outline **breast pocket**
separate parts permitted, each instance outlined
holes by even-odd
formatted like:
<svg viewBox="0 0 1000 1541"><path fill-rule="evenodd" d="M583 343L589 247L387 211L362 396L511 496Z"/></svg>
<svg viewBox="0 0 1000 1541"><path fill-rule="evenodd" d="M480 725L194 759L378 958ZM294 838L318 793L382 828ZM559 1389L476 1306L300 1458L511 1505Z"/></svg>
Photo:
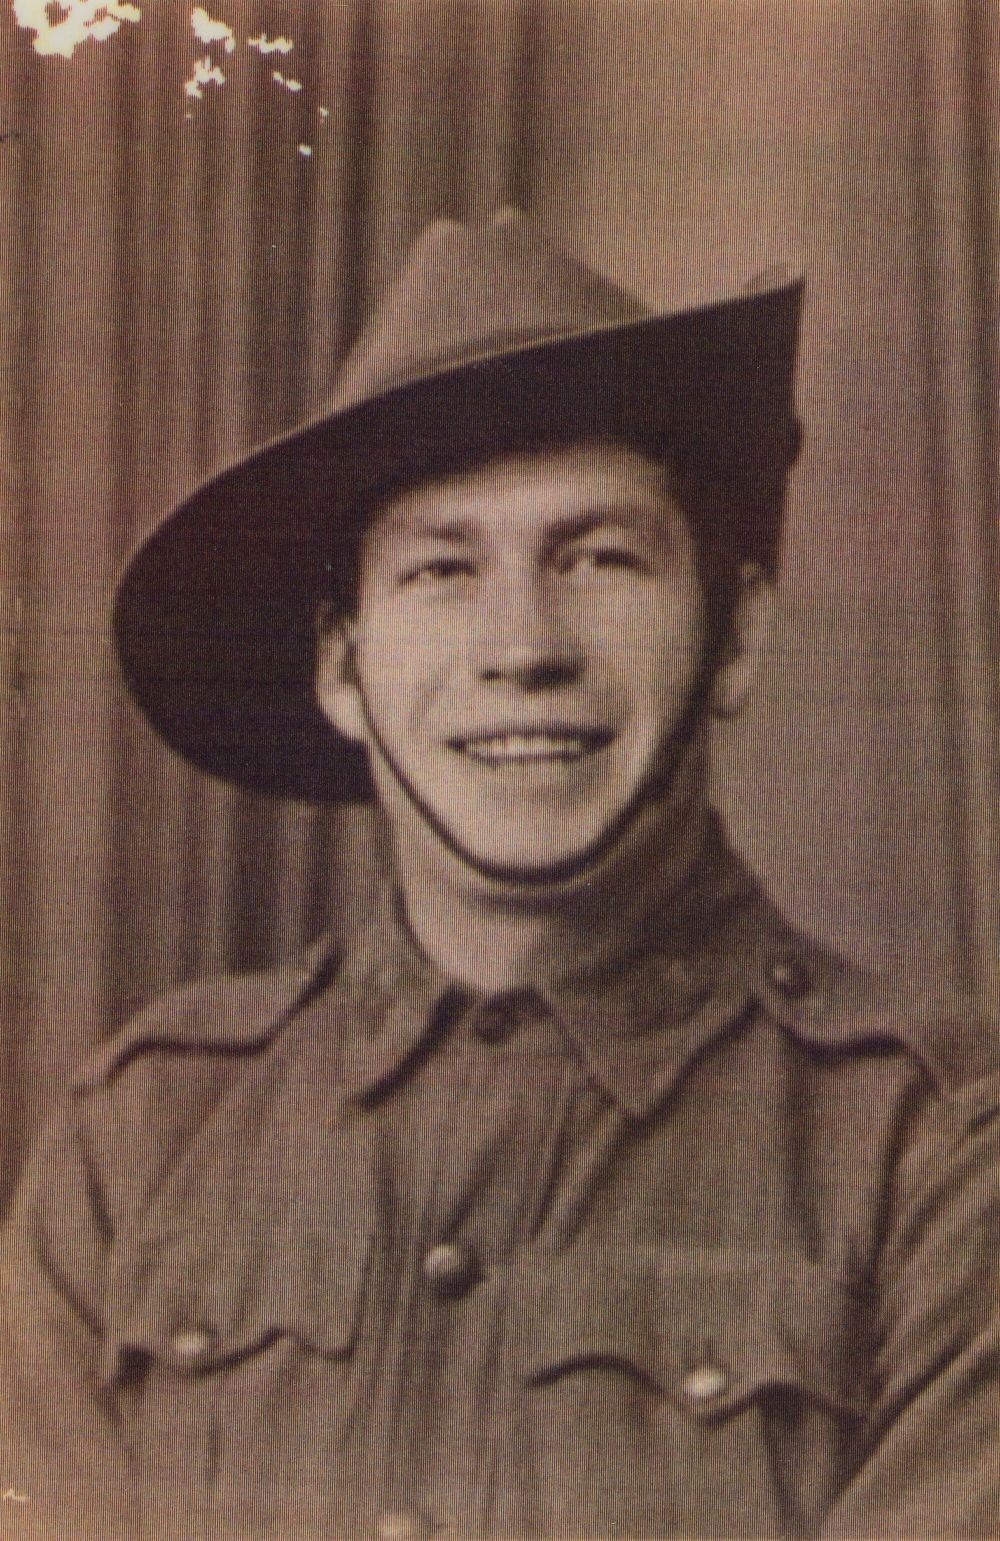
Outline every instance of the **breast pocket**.
<svg viewBox="0 0 1000 1541"><path fill-rule="evenodd" d="M103 1371L109 1395L116 1399L133 1452L143 1537L255 1538L326 1533L331 1475L324 1443L335 1440L337 1418L346 1416L352 1391L352 1361L371 1246L371 1226L365 1210L353 1206L320 1235L275 1205L272 1225L249 1229L228 1225L220 1213L191 1216L175 1230L121 1238L114 1251L106 1320Z"/></svg>
<svg viewBox="0 0 1000 1541"><path fill-rule="evenodd" d="M559 1521L598 1524L610 1533L794 1535L808 1529L835 1491L864 1420L865 1404L857 1299L842 1282L804 1258L784 1253L622 1246L567 1253L538 1270L523 1358L523 1375L536 1406L535 1423ZM574 1489L587 1497L588 1515L571 1515Z"/></svg>

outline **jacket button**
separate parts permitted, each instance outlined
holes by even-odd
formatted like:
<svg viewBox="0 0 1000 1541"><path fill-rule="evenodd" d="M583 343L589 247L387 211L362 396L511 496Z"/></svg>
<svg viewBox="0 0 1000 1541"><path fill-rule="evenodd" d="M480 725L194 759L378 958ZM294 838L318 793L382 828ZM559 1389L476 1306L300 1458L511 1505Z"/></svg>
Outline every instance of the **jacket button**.
<svg viewBox="0 0 1000 1541"><path fill-rule="evenodd" d="M691 1370L684 1378L681 1389L686 1400L699 1404L704 1404L720 1396L727 1389L729 1382L727 1375L719 1366L712 1364L703 1364Z"/></svg>
<svg viewBox="0 0 1000 1541"><path fill-rule="evenodd" d="M458 1243L439 1243L429 1249L423 1261L423 1273L425 1279L435 1293L443 1297L454 1297L462 1293L474 1283L479 1273L475 1258L470 1249Z"/></svg>
<svg viewBox="0 0 1000 1541"><path fill-rule="evenodd" d="M530 997L523 991L509 991L484 1002L480 1007L475 1017L475 1030L482 1041L492 1045L498 1044L513 1035L526 1017L530 1009Z"/></svg>
<svg viewBox="0 0 1000 1541"><path fill-rule="evenodd" d="M512 1026L510 1004L502 1001L486 1003L480 1010L475 1024L477 1034L484 1043L491 1045L499 1044L510 1033Z"/></svg>
<svg viewBox="0 0 1000 1541"><path fill-rule="evenodd" d="M181 1363L190 1366L196 1366L205 1360L212 1348L213 1338L209 1330L202 1327L185 1327L174 1332L171 1339L171 1345L174 1354Z"/></svg>
<svg viewBox="0 0 1000 1541"><path fill-rule="evenodd" d="M801 960L793 955L787 955L776 959L771 963L768 974L771 984L786 998L793 1001L801 1000L812 991L813 982L805 965Z"/></svg>

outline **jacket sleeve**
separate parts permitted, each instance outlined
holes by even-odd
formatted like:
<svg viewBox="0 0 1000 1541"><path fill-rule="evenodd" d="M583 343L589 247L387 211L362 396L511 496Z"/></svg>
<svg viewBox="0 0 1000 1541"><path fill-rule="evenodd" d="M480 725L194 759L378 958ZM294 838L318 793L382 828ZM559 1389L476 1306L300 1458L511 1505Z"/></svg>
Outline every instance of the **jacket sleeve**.
<svg viewBox="0 0 1000 1541"><path fill-rule="evenodd" d="M903 1161L904 1179L888 1220L888 1238L874 1285L876 1318L872 1357L873 1411L865 1457L823 1527L825 1537L996 1537L1000 1532L1000 1120L995 1085L989 1083L942 1099L931 1128Z"/></svg>
<svg viewBox="0 0 1000 1541"><path fill-rule="evenodd" d="M140 1532L127 1504L130 1491L126 1442L116 1406L101 1377L102 1322L107 1268L107 1226L71 1102L58 1120L52 1125L30 1159L3 1236L0 1306L1 1420L5 1519L13 1536L38 1541L134 1537Z"/></svg>

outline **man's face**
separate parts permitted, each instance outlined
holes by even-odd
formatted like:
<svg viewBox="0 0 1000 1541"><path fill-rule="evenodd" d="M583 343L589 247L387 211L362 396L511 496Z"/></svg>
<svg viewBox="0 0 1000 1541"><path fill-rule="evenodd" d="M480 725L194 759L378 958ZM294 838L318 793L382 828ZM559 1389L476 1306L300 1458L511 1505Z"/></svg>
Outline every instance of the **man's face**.
<svg viewBox="0 0 1000 1541"><path fill-rule="evenodd" d="M391 810L400 785L447 842L477 868L534 878L574 866L608 841L667 758L698 673L706 630L694 540L655 463L630 448L595 445L507 458L406 492L382 509L362 545L357 616L325 639L320 664L320 700L337 728L367 745L376 784Z"/></svg>

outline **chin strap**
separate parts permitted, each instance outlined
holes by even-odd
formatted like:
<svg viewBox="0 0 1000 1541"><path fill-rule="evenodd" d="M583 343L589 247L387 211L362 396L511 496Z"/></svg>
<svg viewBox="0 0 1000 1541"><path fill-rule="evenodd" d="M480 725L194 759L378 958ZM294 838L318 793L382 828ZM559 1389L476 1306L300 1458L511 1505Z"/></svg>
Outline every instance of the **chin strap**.
<svg viewBox="0 0 1000 1541"><path fill-rule="evenodd" d="M642 784L610 830L577 858L540 871L495 867L479 861L459 843L420 795L390 752L375 722L362 681L356 672L355 684L370 739L393 780L414 812L451 854L489 882L542 892L578 878L597 865L612 847L621 840L646 808L661 801L673 786L678 770L708 711L720 646L706 647L682 715L674 731L663 764Z"/></svg>

